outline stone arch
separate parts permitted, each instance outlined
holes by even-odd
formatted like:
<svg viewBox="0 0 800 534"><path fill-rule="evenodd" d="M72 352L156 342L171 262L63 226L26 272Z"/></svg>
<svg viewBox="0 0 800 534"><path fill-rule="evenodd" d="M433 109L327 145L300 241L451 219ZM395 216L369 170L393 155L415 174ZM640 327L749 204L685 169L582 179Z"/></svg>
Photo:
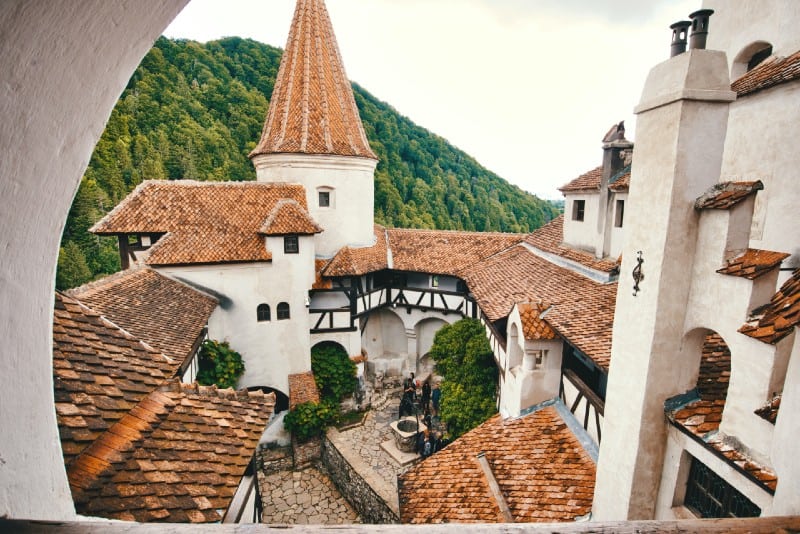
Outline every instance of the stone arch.
<svg viewBox="0 0 800 534"><path fill-rule="evenodd" d="M312 353L315 349L323 347L332 347L339 348L344 354L348 354L347 349L340 343L336 341L328 340L324 340L314 344L311 348Z"/></svg>
<svg viewBox="0 0 800 534"><path fill-rule="evenodd" d="M436 333L444 326L450 324L443 319L430 317L418 321L414 327L417 349L417 354L416 371L418 376L425 376L433 372L435 362L428 356L431 347Z"/></svg>
<svg viewBox="0 0 800 534"><path fill-rule="evenodd" d="M751 43L746 46L737 54L732 63L731 74L731 79L735 80L754 68L772 54L773 47L771 43L759 40Z"/></svg>
<svg viewBox="0 0 800 534"><path fill-rule="evenodd" d="M404 324L401 318L391 309L383 308L369 314L362 324L362 346L369 355L369 368L371 372L382 372L387 375L398 375L404 372L407 366L408 352L408 338Z"/></svg>
<svg viewBox="0 0 800 534"><path fill-rule="evenodd" d="M0 427L19 431L2 433L3 466L0 472L0 517L56 520L76 517L62 458L55 416L52 375L52 316L55 267L60 236L75 190L115 103L143 56L188 0L130 0L115 2L91 0L63 9L58 3L9 0L0 4L0 30L4 35L4 52L0 57L0 67L6 83L0 93L0 106L4 110L0 136L4 157L0 159L0 228L5 229L0 238L4 261L0 263L0 279L5 280L0 297L0 333L8 348L0 362L0 373L8 379L0 395ZM48 506L41 506L41 495L48 495Z"/></svg>
<svg viewBox="0 0 800 534"><path fill-rule="evenodd" d="M519 334L519 329L516 323L512 323L509 330L508 347L508 370L521 365L523 360L523 346L524 340L521 340Z"/></svg>
<svg viewBox="0 0 800 534"><path fill-rule="evenodd" d="M289 406L289 398L287 394L278 389L267 386L252 386L247 388L248 391L261 391L266 394L273 393L275 394L276 400L274 411L275 414L288 410Z"/></svg>

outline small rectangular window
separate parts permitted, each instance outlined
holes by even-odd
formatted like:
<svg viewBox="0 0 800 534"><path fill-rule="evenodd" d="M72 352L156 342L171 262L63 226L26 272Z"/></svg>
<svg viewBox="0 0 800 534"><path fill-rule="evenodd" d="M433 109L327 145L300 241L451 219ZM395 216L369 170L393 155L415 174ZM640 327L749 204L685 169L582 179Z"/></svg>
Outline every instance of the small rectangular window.
<svg viewBox="0 0 800 534"><path fill-rule="evenodd" d="M433 288L438 288L439 286L439 276L437 275L431 275L430 280L430 286Z"/></svg>
<svg viewBox="0 0 800 534"><path fill-rule="evenodd" d="M585 200L573 200L572 220L577 221L583 221L585 214Z"/></svg>
<svg viewBox="0 0 800 534"><path fill-rule="evenodd" d="M625 200L616 200L615 223L615 227L619 228L623 227L624 215L624 208Z"/></svg>
<svg viewBox="0 0 800 534"><path fill-rule="evenodd" d="M330 192L328 191L319 191L318 193L319 203L319 207L330 207Z"/></svg>
<svg viewBox="0 0 800 534"><path fill-rule="evenodd" d="M299 241L298 236L294 235L284 236L284 254L295 254L299 253Z"/></svg>
<svg viewBox="0 0 800 534"><path fill-rule="evenodd" d="M684 501L685 506L701 517L706 518L747 517L758 517L761 513L761 509L736 489L698 460L692 457L692 461Z"/></svg>

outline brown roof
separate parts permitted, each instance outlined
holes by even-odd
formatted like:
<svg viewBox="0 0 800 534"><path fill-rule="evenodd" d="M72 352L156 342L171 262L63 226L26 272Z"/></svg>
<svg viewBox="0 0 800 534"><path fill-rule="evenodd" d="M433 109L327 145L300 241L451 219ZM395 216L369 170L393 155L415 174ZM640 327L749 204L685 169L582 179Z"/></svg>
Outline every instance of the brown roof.
<svg viewBox="0 0 800 534"><path fill-rule="evenodd" d="M284 198L293 200L306 209L305 191L301 185L246 182L146 181L141 184L114 209L89 230L96 234L167 233L151 247L147 263L151 265L165 265L234 262L270 261L271 256L259 231L277 203Z"/></svg>
<svg viewBox="0 0 800 534"><path fill-rule="evenodd" d="M601 178L602 178L602 165L581 175L559 188L559 191L564 192L593 191L599 190Z"/></svg>
<svg viewBox="0 0 800 534"><path fill-rule="evenodd" d="M159 352L143 343L77 301L63 294L56 293L54 311L53 336L53 368L55 405L64 459L67 465L106 430L119 420L151 391L175 372L177 365Z"/></svg>
<svg viewBox="0 0 800 534"><path fill-rule="evenodd" d="M776 422L779 411L782 398L780 394L776 396L763 406L753 412L774 425Z"/></svg>
<svg viewBox="0 0 800 534"><path fill-rule="evenodd" d="M593 498L596 468L592 459L569 429L554 406L547 406L523 417L504 420L497 415L401 475L398 480L401 523L500 522L504 520L476 456L483 451L515 522L542 522L571 521L590 512Z"/></svg>
<svg viewBox="0 0 800 534"><path fill-rule="evenodd" d="M739 97L749 94L783 83L800 78L800 51L799 51L785 58L773 57L768 58L754 68L732 83L732 90L736 92Z"/></svg>
<svg viewBox="0 0 800 534"><path fill-rule="evenodd" d="M290 199L281 199L275 205L267 219L258 232L265 235L286 235L290 234L311 235L324 231L311 217L309 213L296 200Z"/></svg>
<svg viewBox="0 0 800 534"><path fill-rule="evenodd" d="M726 210L731 208L758 191L763 189L763 184L759 181L752 182L722 182L714 185L696 200L695 204L695 208L699 210L704 209L721 209Z"/></svg>
<svg viewBox="0 0 800 534"><path fill-rule="evenodd" d="M77 513L138 522L219 522L228 506L254 452L274 406L274 396L256 392L226 390L174 382L168 390L152 392L88 448L67 470Z"/></svg>
<svg viewBox="0 0 800 534"><path fill-rule="evenodd" d="M722 274L741 277L753 280L771 271L790 255L786 253L754 249L748 249L735 257L728 260L726 266L716 271Z"/></svg>
<svg viewBox="0 0 800 534"><path fill-rule="evenodd" d="M474 264L521 242L525 236L521 234L516 234L489 232L475 232L407 229L388 229L388 237L393 263L392 267L397 270L423 272L450 275L457 275Z"/></svg>
<svg viewBox="0 0 800 534"><path fill-rule="evenodd" d="M563 222L564 216L560 215L549 223L530 234L525 238L525 242L542 251L559 256L600 272L609 273L618 267L620 260L608 258L597 259L594 254L584 251L572 248L563 244Z"/></svg>
<svg viewBox="0 0 800 534"><path fill-rule="evenodd" d="M595 361L603 369L608 369L611 351L611 339L617 287L616 283L600 284L569 269L558 266L534 254L521 244L502 252L477 264L463 273L463 277L468 284L480 307L492 322L507 316L515 304L542 301L552 305L546 316L547 322L558 334Z"/></svg>
<svg viewBox="0 0 800 534"><path fill-rule="evenodd" d="M312 289L332 289L332 280L323 278L323 272L329 263L330 260L322 259L315 259L315 281L312 286Z"/></svg>
<svg viewBox="0 0 800 534"><path fill-rule="evenodd" d="M551 306L548 304L520 304L518 307L523 328L523 333L526 340L550 340L554 339L558 336L544 318L544 316Z"/></svg>
<svg viewBox="0 0 800 534"><path fill-rule="evenodd" d="M304 373L292 374L288 376L289 386L289 408L291 409L300 404L311 402L320 403L320 395L312 372L309 371Z"/></svg>
<svg viewBox="0 0 800 534"><path fill-rule="evenodd" d="M609 190L616 192L623 192L628 190L630 186L631 171L629 170L621 176L616 180L609 184Z"/></svg>
<svg viewBox="0 0 800 534"><path fill-rule="evenodd" d="M360 119L350 83L347 78L324 0L298 0L285 50L283 54L262 136L250 157L264 154L287 153L326 154L363 157L377 159L370 148Z"/></svg>
<svg viewBox="0 0 800 534"><path fill-rule="evenodd" d="M800 269L797 269L772 298L769 303L752 311L748 322L740 328L739 332L766 343L775 344L791 333L800 323Z"/></svg>
<svg viewBox="0 0 800 534"><path fill-rule="evenodd" d="M718 432L726 400L731 371L731 352L721 336L712 333L706 336L703 346L697 385L699 399L688 403L678 408L668 415L671 420L696 436L710 447L715 449L740 469L774 492L777 482L777 477L771 469L758 463L747 457L745 453L734 448L724 442L724 437Z"/></svg>
<svg viewBox="0 0 800 534"><path fill-rule="evenodd" d="M197 291L182 283L162 275L149 268L135 268L126 270L72 290L68 294L95 310L139 339L181 363L190 356L195 342L202 332L217 304L216 299Z"/></svg>
<svg viewBox="0 0 800 534"><path fill-rule="evenodd" d="M369 247L354 248L350 247L343 247L334 257L322 271L322 275L330 277L353 275L360 275L385 269L388 267L386 229L379 225L374 225L374 233L376 237L376 243Z"/></svg>

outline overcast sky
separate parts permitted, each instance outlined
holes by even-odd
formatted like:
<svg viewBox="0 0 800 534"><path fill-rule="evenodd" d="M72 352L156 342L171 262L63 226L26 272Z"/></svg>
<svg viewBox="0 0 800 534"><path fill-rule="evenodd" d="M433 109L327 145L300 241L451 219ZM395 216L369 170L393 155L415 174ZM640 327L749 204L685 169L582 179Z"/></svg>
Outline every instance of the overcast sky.
<svg viewBox="0 0 800 534"><path fill-rule="evenodd" d="M348 77L423 127L439 134L509 181L544 198L562 198L556 188L601 163L601 139L611 125L625 119L628 138L636 139L633 111L650 67L668 58L671 33L668 26L700 8L701 0L326 0ZM207 41L234 34L284 48L296 0L193 0L165 32L165 36Z"/></svg>

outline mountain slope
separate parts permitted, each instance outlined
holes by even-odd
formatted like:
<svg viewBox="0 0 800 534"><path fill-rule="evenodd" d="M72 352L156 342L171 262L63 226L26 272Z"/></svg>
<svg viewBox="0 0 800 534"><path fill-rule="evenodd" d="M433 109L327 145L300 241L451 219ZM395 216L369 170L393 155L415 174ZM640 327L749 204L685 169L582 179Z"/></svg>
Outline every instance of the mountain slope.
<svg viewBox="0 0 800 534"><path fill-rule="evenodd" d="M259 138L280 61L282 50L250 40L232 38L206 43L160 38L135 72L112 113L76 195L63 236L56 287L72 287L104 273L110 273L119 269L115 240L91 236L86 230L144 179L254 180L256 175L247 156ZM380 159L375 178L375 221L387 226L520 232L534 230L551 219L558 212L552 205L511 185L441 138L418 126L355 84L355 96L370 144Z"/></svg>

